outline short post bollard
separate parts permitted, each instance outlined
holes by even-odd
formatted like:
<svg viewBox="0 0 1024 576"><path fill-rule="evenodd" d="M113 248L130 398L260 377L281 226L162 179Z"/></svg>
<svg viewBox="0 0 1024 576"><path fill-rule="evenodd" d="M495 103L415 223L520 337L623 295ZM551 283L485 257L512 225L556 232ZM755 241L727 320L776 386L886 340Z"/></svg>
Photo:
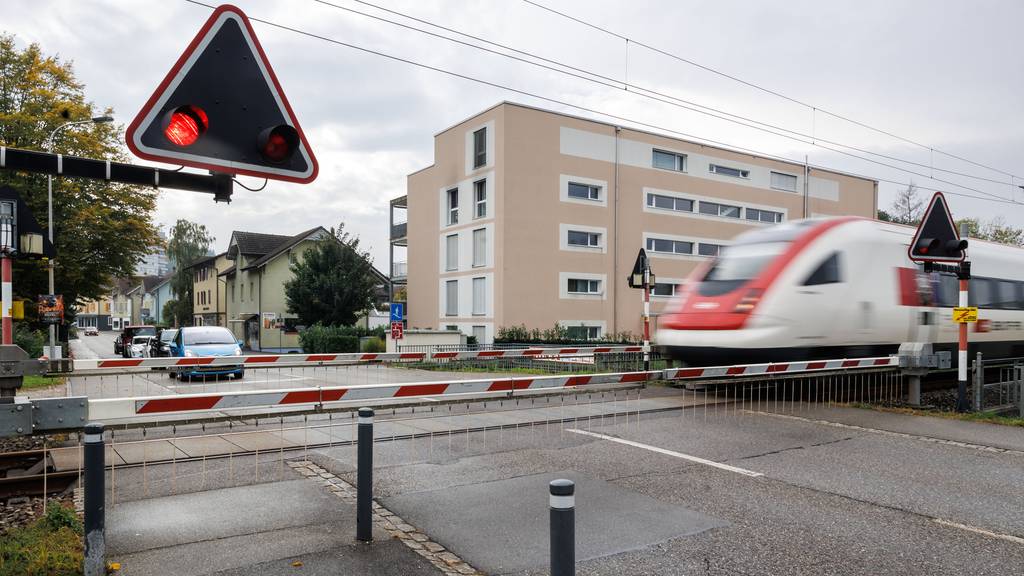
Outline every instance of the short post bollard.
<svg viewBox="0 0 1024 576"><path fill-rule="evenodd" d="M104 427L101 423L91 422L84 427L84 450L83 474L84 486L84 521L85 541L84 576L102 576L106 574L105 551L105 460Z"/></svg>
<svg viewBox="0 0 1024 576"><path fill-rule="evenodd" d="M356 515L357 523L356 536L359 541L368 542L372 541L372 486L373 464L373 421L374 411L370 408L359 408L358 413L357 483L357 508Z"/></svg>
<svg viewBox="0 0 1024 576"><path fill-rule="evenodd" d="M552 480L549 485L550 497L550 576L573 576L575 572L575 519L574 482L566 479Z"/></svg>

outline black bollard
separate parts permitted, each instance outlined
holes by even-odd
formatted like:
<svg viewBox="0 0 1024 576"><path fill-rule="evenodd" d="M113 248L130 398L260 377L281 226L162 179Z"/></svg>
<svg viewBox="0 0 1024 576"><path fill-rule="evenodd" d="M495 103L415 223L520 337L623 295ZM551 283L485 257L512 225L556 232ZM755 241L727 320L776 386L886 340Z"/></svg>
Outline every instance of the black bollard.
<svg viewBox="0 0 1024 576"><path fill-rule="evenodd" d="M84 461L83 465L84 495L84 516L85 548L84 571L85 576L102 576L106 574L105 551L105 460L104 427L101 423L90 422L84 428Z"/></svg>
<svg viewBox="0 0 1024 576"><path fill-rule="evenodd" d="M574 482L566 479L560 479L549 482L550 498L550 576L575 576L575 519Z"/></svg>
<svg viewBox="0 0 1024 576"><path fill-rule="evenodd" d="M370 408L359 408L358 413L357 481L357 527L356 534L357 540L364 542L372 542L372 486L373 464L373 421L374 411Z"/></svg>

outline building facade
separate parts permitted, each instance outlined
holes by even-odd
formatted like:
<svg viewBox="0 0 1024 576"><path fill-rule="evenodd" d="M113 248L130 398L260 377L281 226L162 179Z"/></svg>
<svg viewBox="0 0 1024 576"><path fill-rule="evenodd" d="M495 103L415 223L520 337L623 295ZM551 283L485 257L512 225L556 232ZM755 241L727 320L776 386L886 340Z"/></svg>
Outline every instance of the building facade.
<svg viewBox="0 0 1024 576"><path fill-rule="evenodd" d="M626 280L640 248L646 249L658 281L651 301L654 314L664 309L678 287L696 266L710 259L735 236L750 229L798 218L828 215L876 216L877 182L866 179L505 102L435 135L435 164L407 176L407 222L403 234L407 246L408 328L456 329L490 343L499 327L524 324L529 328L566 327L575 338L599 338L624 332L639 334L642 328L642 292L629 288Z"/></svg>
<svg viewBox="0 0 1024 576"><path fill-rule="evenodd" d="M227 288L225 278L218 276L233 265L225 253L204 257L189 267L193 280L193 325L199 326L206 325L227 326L226 292Z"/></svg>
<svg viewBox="0 0 1024 576"><path fill-rule="evenodd" d="M135 276L163 276L169 273L173 268L166 251L166 245L167 239L162 230L159 232L160 238L159 243L151 247L151 251L144 256L137 264L135 270Z"/></svg>

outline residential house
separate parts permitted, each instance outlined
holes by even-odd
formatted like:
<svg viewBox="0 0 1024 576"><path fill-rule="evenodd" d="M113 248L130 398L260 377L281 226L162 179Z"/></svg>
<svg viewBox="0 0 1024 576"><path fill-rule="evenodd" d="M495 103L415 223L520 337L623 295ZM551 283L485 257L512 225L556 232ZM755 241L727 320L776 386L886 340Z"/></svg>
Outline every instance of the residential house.
<svg viewBox="0 0 1024 576"><path fill-rule="evenodd" d="M149 308L152 321L157 324L165 324L170 325L174 323L174 319L170 318L164 319L163 310L166 303L175 299L171 284L172 274L167 274L161 278L161 280L151 287L147 294L144 303Z"/></svg>
<svg viewBox="0 0 1024 576"><path fill-rule="evenodd" d="M219 274L232 267L232 261L228 259L226 252L220 254L204 257L187 268L193 276L193 324L198 326L207 325L227 326L226 291L226 280Z"/></svg>
<svg viewBox="0 0 1024 576"><path fill-rule="evenodd" d="M133 312L133 302L130 294L138 285L129 278L120 278L115 280L110 292L111 304L111 316L110 325L112 330L119 331L124 327L132 324Z"/></svg>
<svg viewBox="0 0 1024 576"><path fill-rule="evenodd" d="M76 323L80 328L91 327L95 327L101 331L108 331L112 329L111 319L112 305L112 298L109 293L97 299L89 299L81 300L78 305L78 312L76 316Z"/></svg>
<svg viewBox="0 0 1024 576"><path fill-rule="evenodd" d="M284 285L292 276L290 264L300 258L302 253L317 241L331 237L330 232L321 226L290 236L237 231L233 232L225 257L234 264L218 274L225 279L227 325L248 349L272 352L300 351L298 318L288 311ZM387 299L388 281L385 275L374 269L374 273L378 280L378 300L382 302Z"/></svg>

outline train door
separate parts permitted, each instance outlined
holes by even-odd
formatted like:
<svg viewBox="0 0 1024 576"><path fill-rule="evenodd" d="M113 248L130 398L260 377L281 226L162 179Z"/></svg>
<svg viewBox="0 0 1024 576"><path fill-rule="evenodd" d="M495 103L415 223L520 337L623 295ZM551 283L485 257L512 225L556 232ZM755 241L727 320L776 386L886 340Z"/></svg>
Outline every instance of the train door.
<svg viewBox="0 0 1024 576"><path fill-rule="evenodd" d="M796 304L800 309L794 311L797 320L796 331L799 340L798 345L803 348L819 348L832 345L838 329L836 324L838 313L847 297L848 289L847 274L844 269L843 254L837 251L824 257L806 278L797 280L798 284L795 288Z"/></svg>

